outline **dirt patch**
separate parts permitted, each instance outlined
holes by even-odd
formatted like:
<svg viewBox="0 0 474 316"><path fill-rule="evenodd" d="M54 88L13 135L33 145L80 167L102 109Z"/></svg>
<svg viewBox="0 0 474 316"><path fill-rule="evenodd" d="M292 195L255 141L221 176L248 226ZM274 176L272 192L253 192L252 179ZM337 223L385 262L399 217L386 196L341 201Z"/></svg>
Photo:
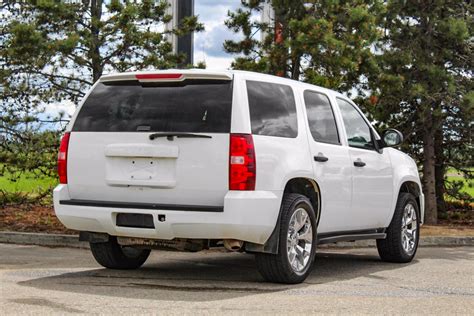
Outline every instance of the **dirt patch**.
<svg viewBox="0 0 474 316"><path fill-rule="evenodd" d="M421 229L421 236L474 236L474 226L458 226L438 225L434 226L428 225L424 225Z"/></svg>
<svg viewBox="0 0 474 316"><path fill-rule="evenodd" d="M32 205L18 205L14 206L7 206L0 209L0 230L27 232L36 232L62 234L77 234L77 232L66 228L60 223L55 214L52 206Z"/></svg>

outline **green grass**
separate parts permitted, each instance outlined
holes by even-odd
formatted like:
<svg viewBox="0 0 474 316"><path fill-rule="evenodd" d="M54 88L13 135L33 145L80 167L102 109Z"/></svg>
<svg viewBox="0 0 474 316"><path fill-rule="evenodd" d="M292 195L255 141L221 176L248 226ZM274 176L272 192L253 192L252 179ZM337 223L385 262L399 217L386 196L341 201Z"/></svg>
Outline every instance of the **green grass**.
<svg viewBox="0 0 474 316"><path fill-rule="evenodd" d="M461 191L468 194L472 197L474 196L474 180L467 180L462 178L462 176L447 176L447 180L448 182L457 181L463 181L463 187Z"/></svg>
<svg viewBox="0 0 474 316"><path fill-rule="evenodd" d="M0 177L0 189L9 192L18 192L31 193L45 190L54 187L59 181L55 178L35 178L34 173L27 173L20 176L16 181L12 181L8 176L4 176Z"/></svg>

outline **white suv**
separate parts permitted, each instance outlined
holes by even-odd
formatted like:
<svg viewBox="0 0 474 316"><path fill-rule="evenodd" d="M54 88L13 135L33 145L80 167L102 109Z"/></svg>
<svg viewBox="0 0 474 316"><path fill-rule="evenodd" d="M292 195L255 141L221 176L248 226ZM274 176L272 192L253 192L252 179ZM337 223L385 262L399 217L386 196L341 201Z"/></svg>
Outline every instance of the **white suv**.
<svg viewBox="0 0 474 316"><path fill-rule="evenodd" d="M284 78L242 71L170 70L151 72L123 73L104 76L95 84L75 113L61 142L58 165L61 184L54 189L54 205L57 216L66 227L80 231L81 240L89 241L94 258L106 268L121 269L138 268L144 263L152 249L176 249L194 251L222 245L230 250L255 253L258 270L266 280L287 283L301 283L312 270L317 244L375 238L381 259L394 262L410 262L415 255L424 211L424 199L415 162L405 154L392 148L402 142L402 135L397 130L388 130L380 137L354 103L337 92Z"/></svg>

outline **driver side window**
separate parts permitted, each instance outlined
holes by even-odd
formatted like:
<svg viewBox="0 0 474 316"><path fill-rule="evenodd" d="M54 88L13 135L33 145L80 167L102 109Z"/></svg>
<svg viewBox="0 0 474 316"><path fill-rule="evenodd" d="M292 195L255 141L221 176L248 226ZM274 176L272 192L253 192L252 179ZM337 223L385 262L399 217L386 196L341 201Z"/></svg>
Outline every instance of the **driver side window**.
<svg viewBox="0 0 474 316"><path fill-rule="evenodd" d="M355 109L353 105L346 101L338 98L337 102L341 111L342 116L346 131L349 146L358 148L375 150L375 148L370 128L359 112Z"/></svg>

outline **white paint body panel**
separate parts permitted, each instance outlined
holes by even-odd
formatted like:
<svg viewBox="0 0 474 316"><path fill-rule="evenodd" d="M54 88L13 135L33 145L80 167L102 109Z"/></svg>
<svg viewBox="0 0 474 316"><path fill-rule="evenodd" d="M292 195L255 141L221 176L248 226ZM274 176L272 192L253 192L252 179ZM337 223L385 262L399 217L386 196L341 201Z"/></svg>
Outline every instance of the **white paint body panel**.
<svg viewBox="0 0 474 316"><path fill-rule="evenodd" d="M375 151L355 148L349 148L352 165L352 194L351 213L353 220L354 230L358 230L369 229L377 227L385 227L385 219L391 214L394 207L392 198L394 193L393 192L392 168L389 155L385 152L379 153ZM357 167L353 165L353 161L362 160L367 165L363 167Z"/></svg>
<svg viewBox="0 0 474 316"><path fill-rule="evenodd" d="M392 205L394 209L397 199L398 193L400 190L401 185L405 182L415 182L420 189L420 196L419 200L420 204L420 209L421 215L420 217L422 224L424 220L425 204L423 192L421 189L422 188L417 166L414 160L406 154L400 151L393 148L385 148L384 150L390 157L392 165L393 173L393 182L392 186L394 191L392 198ZM393 215L389 213L385 221L387 227L391 220L391 215Z"/></svg>
<svg viewBox="0 0 474 316"><path fill-rule="evenodd" d="M275 210L279 209L282 193L266 191L228 191L222 199L225 212L216 213L208 212L198 212L167 210L119 209L100 207L60 205L58 201L71 199L67 185L58 185L54 191L54 208L59 219L67 228L83 231L103 232L115 236L125 236L141 238L164 239L170 240L174 238L237 239L262 244L267 240L276 225L271 221L275 216ZM118 212L152 214L154 219L155 229L147 229L120 227L115 225L115 217ZM166 215L166 222L158 221L158 215Z"/></svg>
<svg viewBox="0 0 474 316"><path fill-rule="evenodd" d="M210 134L213 139L199 138L176 138L169 142L165 137L148 140L149 133L133 132L101 132L99 137L95 132L71 132L68 156L68 187L72 199L80 199L106 201L196 205L224 206L224 197L228 190L228 158L229 134Z"/></svg>
<svg viewBox="0 0 474 316"><path fill-rule="evenodd" d="M193 138L176 138L173 142L161 137L150 141L146 132L116 133L71 132L68 156L68 184L58 186L54 191L54 207L59 219L69 228L84 231L105 232L112 235L162 239L185 238L236 239L262 244L269 238L277 222L284 189L289 180L296 178L310 179L319 187L321 203L318 233L324 233L386 227L390 224L400 187L404 181L413 181L421 188L418 172L412 158L394 149L386 148L380 153L348 147L342 120L335 98L344 96L330 90L282 78L240 71L171 70L167 73L180 72L195 78L216 78L233 80L233 97L231 133L251 133L246 83L247 79L285 84L291 86L295 95L298 124L298 137L287 138L253 135L257 168L256 191L228 191L228 176L229 134L210 134L213 139ZM306 88L327 94L333 106L341 141L340 146L315 142L310 133L302 93ZM224 208L223 212L127 209L66 205L61 205L58 201L71 199L185 205L220 206ZM153 214L156 229L125 228L114 225L117 212ZM107 76L100 80L120 80L132 78L137 72ZM364 160L369 168L355 168L352 162L358 158ZM315 162L313 157L321 153L330 158L327 163ZM156 215L166 215L166 222L159 222ZM66 130L71 131L77 112ZM422 215L424 211L423 194L420 198Z"/></svg>

